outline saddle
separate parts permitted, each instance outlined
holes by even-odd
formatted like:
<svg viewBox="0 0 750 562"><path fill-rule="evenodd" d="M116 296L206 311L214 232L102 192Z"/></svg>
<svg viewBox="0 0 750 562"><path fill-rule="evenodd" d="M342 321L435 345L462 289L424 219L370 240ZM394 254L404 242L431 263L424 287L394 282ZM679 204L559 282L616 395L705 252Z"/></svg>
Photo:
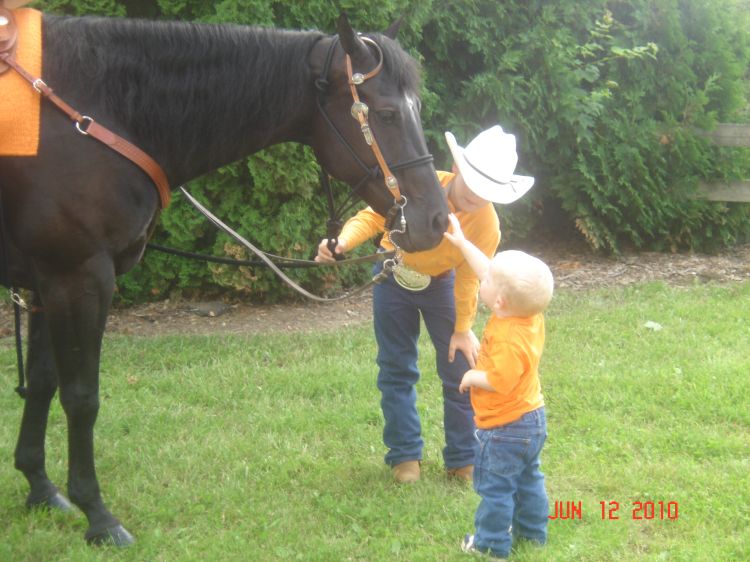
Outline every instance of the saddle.
<svg viewBox="0 0 750 562"><path fill-rule="evenodd" d="M0 6L0 75L10 68L2 59L6 57L14 58L15 54L17 42L18 31L15 19L12 11L4 7Z"/></svg>

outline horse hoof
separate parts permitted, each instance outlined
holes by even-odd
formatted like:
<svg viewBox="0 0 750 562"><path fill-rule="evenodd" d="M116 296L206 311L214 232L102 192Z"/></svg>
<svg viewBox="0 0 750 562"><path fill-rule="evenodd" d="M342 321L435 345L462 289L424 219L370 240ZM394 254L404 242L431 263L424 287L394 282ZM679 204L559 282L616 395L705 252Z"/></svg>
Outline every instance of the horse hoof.
<svg viewBox="0 0 750 562"><path fill-rule="evenodd" d="M120 547L127 547L135 543L135 539L120 523L99 533L87 532L85 537L88 544L92 545L101 546L106 545Z"/></svg>
<svg viewBox="0 0 750 562"><path fill-rule="evenodd" d="M27 508L32 509L46 509L64 512L72 511L73 507L70 501L58 491L56 491L52 494L39 500L36 500L29 498L26 503Z"/></svg>

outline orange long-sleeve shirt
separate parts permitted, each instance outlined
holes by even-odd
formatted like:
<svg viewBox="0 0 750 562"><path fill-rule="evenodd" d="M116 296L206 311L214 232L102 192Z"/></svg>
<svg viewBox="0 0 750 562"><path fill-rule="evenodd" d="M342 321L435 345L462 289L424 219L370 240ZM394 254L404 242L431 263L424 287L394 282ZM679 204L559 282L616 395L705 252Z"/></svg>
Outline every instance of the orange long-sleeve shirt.
<svg viewBox="0 0 750 562"><path fill-rule="evenodd" d="M468 263L458 249L445 238L439 245L430 250L404 254L404 264L415 270L435 277L454 268L456 274L454 292L456 308L456 320L454 330L458 332L468 331L473 324L476 315L479 281ZM448 204L450 211L455 213L466 237L486 255L491 258L496 251L500 240L499 220L491 203L472 213L457 212L449 200ZM346 222L339 237L346 240L350 250L385 230L385 219L368 206ZM440 184L445 188L455 175L448 172L437 171ZM394 249L388 240L383 239L382 246L387 250Z"/></svg>
<svg viewBox="0 0 750 562"><path fill-rule="evenodd" d="M545 339L544 316L540 314L526 318L502 318L493 314L486 326L483 334L476 368L487 373L488 382L496 391L490 391L477 387L472 387L470 393L477 427L487 429L507 424L544 405L538 370Z"/></svg>

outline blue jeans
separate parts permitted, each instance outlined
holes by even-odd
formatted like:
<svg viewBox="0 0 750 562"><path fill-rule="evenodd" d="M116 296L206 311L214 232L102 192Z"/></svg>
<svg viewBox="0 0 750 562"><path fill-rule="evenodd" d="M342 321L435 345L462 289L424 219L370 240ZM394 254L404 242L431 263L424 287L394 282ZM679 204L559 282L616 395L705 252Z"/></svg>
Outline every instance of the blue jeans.
<svg viewBox="0 0 750 562"><path fill-rule="evenodd" d="M547 435L545 413L543 407L526 414L514 422L488 430L478 429L476 433L480 444L480 448L474 470L474 489L482 497L475 515L475 548L502 558L509 556L512 545L512 538L521 538L544 544L547 538L548 500L544 484L544 476L540 470L540 454Z"/></svg>
<svg viewBox="0 0 750 562"><path fill-rule="evenodd" d="M442 381L444 416L445 445L443 457L446 468L455 468L473 464L477 446L474 434L475 428L469 393L460 394L458 388L463 375L470 368L462 352L457 352L452 363L448 363L448 350L455 323L454 276L452 272L444 277L434 278L425 290L414 292L401 288L391 276L373 288L373 306L374 328L378 349L377 362L379 369L377 382L381 395L381 406L385 422L383 436L384 443L388 449L384 462L391 466L407 461L422 460L423 441L421 435L421 425L416 406L416 384L420 376L417 364L421 314L435 349L437 372Z"/></svg>

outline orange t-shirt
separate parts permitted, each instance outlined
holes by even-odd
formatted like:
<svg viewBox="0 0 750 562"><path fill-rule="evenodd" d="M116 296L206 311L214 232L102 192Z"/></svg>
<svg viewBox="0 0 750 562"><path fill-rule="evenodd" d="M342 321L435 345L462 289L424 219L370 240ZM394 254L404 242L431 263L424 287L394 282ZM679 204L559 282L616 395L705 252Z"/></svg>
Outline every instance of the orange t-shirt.
<svg viewBox="0 0 750 562"><path fill-rule="evenodd" d="M487 373L488 382L496 391L489 391L476 387L470 388L471 400L477 427L484 429L489 429L515 421L523 415L544 405L539 378L538 369L545 339L544 316L539 314L526 318L511 317L507 318L499 317L493 314L486 326L483 334L476 368Z"/></svg>

